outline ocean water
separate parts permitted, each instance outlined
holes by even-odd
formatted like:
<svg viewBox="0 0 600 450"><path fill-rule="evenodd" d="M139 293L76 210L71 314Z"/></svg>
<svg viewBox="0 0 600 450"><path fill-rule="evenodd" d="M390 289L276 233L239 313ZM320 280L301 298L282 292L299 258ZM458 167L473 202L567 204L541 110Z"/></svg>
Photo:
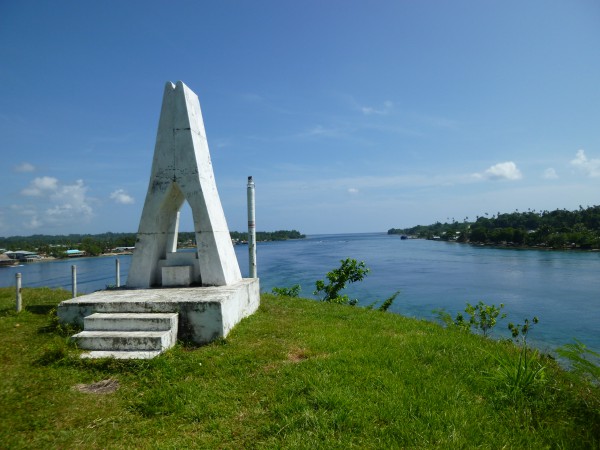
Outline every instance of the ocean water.
<svg viewBox="0 0 600 450"><path fill-rule="evenodd" d="M544 350L550 350L578 338L591 348L600 351L600 253L586 252L501 249L425 240L401 240L398 236L381 233L362 234L313 235L301 240L259 243L257 247L257 262L262 292L270 292L273 286L284 287L300 284L302 297L312 297L316 280L325 278L326 273L339 265L341 259L352 258L365 262L371 273L363 281L349 286L345 291L362 305L383 300L397 291L401 291L389 311L413 317L433 320L436 316L433 310L442 309L454 315L465 308L466 302L473 304L481 300L488 304L503 305L508 318L499 322L493 334L498 337L508 337L507 322L523 323L524 318L538 317L540 322L530 333L529 341ZM15 268L0 268L0 286L13 286L16 271L22 273L24 287L50 286L71 289L71 265L77 265L78 293L89 293L115 283L115 257L98 257L73 260L26 264ZM248 246L236 246L235 250L244 277L248 274ZM125 285L131 256L120 256L121 283Z"/></svg>

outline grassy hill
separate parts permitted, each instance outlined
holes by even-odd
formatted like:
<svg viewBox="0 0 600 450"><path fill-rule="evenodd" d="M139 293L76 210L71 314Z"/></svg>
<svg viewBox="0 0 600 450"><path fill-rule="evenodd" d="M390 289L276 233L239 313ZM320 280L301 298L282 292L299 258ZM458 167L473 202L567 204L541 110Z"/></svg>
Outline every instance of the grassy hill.
<svg viewBox="0 0 600 450"><path fill-rule="evenodd" d="M600 390L562 370L549 358L539 361L546 366L545 379L530 390L511 394L495 376L498 356L515 359L519 355L513 345L389 313L305 300L263 296L259 312L239 323L227 339L197 349L179 344L173 350L151 361L79 361L65 334L53 324L50 309L70 293L46 289L24 289L25 312L14 313L14 288L2 288L0 292L0 446L4 448L448 448L597 448L600 444ZM118 389L111 393L84 393L75 387L110 379Z"/></svg>

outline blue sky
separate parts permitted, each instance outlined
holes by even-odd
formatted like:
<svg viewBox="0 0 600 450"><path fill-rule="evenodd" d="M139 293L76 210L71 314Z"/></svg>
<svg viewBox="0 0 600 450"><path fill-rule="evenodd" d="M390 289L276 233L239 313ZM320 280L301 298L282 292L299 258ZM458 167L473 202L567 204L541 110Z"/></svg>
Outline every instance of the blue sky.
<svg viewBox="0 0 600 450"><path fill-rule="evenodd" d="M220 197L231 230L246 230L246 178L253 174L256 184L258 230L297 229L308 234L377 231L496 213L530 209L576 208L600 203L600 4L596 1L251 1L119 1L25 1L0 1L0 236L136 231L146 193L165 81L183 81L199 95ZM188 208L184 209L181 230L193 229Z"/></svg>

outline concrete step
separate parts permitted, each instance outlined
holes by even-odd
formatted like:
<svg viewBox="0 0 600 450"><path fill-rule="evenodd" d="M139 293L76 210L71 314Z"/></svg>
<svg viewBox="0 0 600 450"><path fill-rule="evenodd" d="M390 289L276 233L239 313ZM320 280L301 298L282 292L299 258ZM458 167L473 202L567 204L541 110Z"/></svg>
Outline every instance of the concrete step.
<svg viewBox="0 0 600 450"><path fill-rule="evenodd" d="M73 337L79 348L86 350L130 351L164 351L175 344L171 331L166 331L83 331L73 336Z"/></svg>
<svg viewBox="0 0 600 450"><path fill-rule="evenodd" d="M151 359L159 355L162 351L92 351L81 354L81 358L92 359L103 358L126 359Z"/></svg>
<svg viewBox="0 0 600 450"><path fill-rule="evenodd" d="M77 343L79 348L91 351L83 354L81 358L105 358L109 357L121 359L150 359L174 345L177 339L178 325L178 313L130 313L116 312L114 313L95 313L84 317L84 330L71 338Z"/></svg>
<svg viewBox="0 0 600 450"><path fill-rule="evenodd" d="M87 331L162 331L173 330L175 335L177 334L177 313L95 313L84 318L84 329Z"/></svg>

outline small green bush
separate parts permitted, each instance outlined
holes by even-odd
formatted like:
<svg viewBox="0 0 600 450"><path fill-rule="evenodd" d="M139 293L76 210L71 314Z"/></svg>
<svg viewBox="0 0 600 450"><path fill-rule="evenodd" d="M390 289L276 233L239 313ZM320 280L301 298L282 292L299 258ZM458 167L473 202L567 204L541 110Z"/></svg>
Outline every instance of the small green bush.
<svg viewBox="0 0 600 450"><path fill-rule="evenodd" d="M451 315L443 309L437 309L433 311L441 322L448 327L455 326L465 330L469 331L473 328L482 332L483 336L487 336L497 324L498 318L502 319L506 318L506 314L501 312L504 307L504 303L497 307L493 304L489 306L482 301L479 301L477 305L466 304L467 306L464 311L469 316L467 320L462 313L457 313L456 317L453 319Z"/></svg>
<svg viewBox="0 0 600 450"><path fill-rule="evenodd" d="M321 301L342 304L347 304L353 306L357 304L358 300L349 298L346 294L340 296L340 291L344 289L347 283L351 283L363 280L371 270L366 267L364 262L358 262L354 259L349 258L340 261L342 266L327 273L326 277L328 281L327 285L323 280L316 281L316 290L312 293L317 296L322 296Z"/></svg>
<svg viewBox="0 0 600 450"><path fill-rule="evenodd" d="M301 291L301 286L298 284L296 284L289 288L285 287L273 287L272 289L272 293L278 296L282 296L295 298L299 297L299 295Z"/></svg>

